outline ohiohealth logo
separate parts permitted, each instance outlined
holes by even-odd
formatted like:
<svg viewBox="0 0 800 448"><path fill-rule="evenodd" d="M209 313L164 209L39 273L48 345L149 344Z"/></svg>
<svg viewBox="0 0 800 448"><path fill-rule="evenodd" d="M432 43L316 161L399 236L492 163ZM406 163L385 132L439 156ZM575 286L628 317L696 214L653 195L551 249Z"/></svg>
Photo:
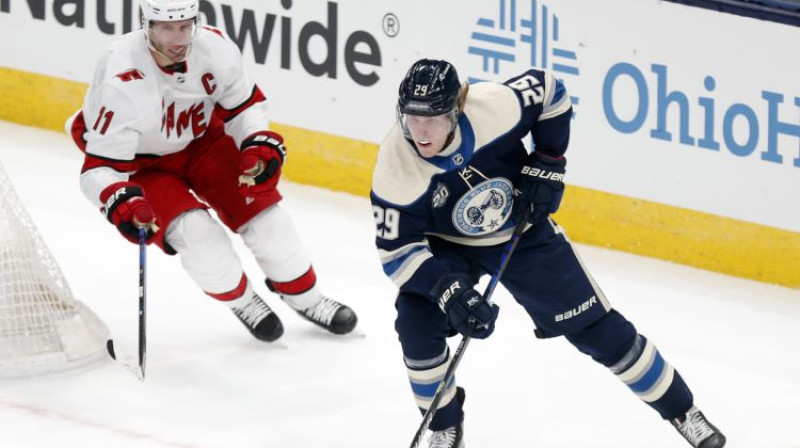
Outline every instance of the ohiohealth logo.
<svg viewBox="0 0 800 448"><path fill-rule="evenodd" d="M477 26L470 37L472 41L468 49L468 53L482 59L482 75L467 77L470 83L490 80L502 82L521 73L528 67L535 67L549 69L569 88L569 79L577 78L580 73L577 63L577 53L562 45L559 18L543 3L537 0L499 0L499 9L496 18L481 17L477 21ZM579 105L579 97L570 95L573 107Z"/></svg>

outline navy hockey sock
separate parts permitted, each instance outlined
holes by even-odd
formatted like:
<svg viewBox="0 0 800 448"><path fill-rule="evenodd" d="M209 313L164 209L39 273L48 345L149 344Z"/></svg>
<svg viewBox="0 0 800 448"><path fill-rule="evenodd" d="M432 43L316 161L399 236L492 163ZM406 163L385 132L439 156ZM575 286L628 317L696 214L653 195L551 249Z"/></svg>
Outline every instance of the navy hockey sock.
<svg viewBox="0 0 800 448"><path fill-rule="evenodd" d="M450 358L449 351L445 351L442 355L434 359L426 360L415 360L405 359L412 391L420 411L424 415L432 402L438 385L446 373ZM442 430L453 426L463 421L463 413L462 406L464 399L464 389L456 387L455 377L453 377L447 385L444 391L444 395L431 421L429 428L433 431Z"/></svg>
<svg viewBox="0 0 800 448"><path fill-rule="evenodd" d="M688 387L680 375L661 355L655 346L642 335L638 335L635 342L623 358L608 368L641 399L656 410L663 418L669 420L684 415L692 405L693 397Z"/></svg>
<svg viewBox="0 0 800 448"><path fill-rule="evenodd" d="M673 419L684 415L693 404L693 397L688 387L676 370L661 356L654 344L638 333L631 323L615 310L612 310L602 318L578 332L567 335L567 339L582 352L589 355L597 362L607 367L641 399L653 408L665 419Z"/></svg>

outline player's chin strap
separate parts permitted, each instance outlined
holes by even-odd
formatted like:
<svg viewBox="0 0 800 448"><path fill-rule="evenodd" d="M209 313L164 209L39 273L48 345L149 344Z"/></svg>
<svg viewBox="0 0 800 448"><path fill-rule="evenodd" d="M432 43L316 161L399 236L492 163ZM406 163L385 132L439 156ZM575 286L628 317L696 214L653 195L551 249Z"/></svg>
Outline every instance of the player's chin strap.
<svg viewBox="0 0 800 448"><path fill-rule="evenodd" d="M460 361L471 339L471 336L476 327L476 323L473 317L469 322L467 330L459 344L449 364L444 376L438 385L433 398L431 404L426 412L409 448L418 448L423 436L427 431L431 421L443 397L446 386L451 380ZM489 302L498 283L500 278L505 270L514 251L526 227L531 211L529 206L524 213L521 220L517 223L511 238L506 245L502 254L499 269L493 276L483 295L484 299Z"/></svg>

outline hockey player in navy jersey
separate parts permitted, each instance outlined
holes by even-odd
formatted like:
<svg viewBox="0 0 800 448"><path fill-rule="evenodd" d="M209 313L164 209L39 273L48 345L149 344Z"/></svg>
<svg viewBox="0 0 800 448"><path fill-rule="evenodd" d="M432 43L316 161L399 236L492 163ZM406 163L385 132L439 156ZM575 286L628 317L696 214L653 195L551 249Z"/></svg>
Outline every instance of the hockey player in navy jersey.
<svg viewBox="0 0 800 448"><path fill-rule="evenodd" d="M226 304L254 336L263 341L274 341L283 334L283 324L270 307L256 294L223 227L208 212L209 207L230 230L240 235L266 276L268 286L304 318L336 334L349 333L358 321L352 309L321 294L311 262L288 214L278 205L281 198L277 185L286 154L282 136L269 129L264 95L244 71L240 51L222 30L199 24L199 0L142 0L142 29L121 36L100 60L82 108L66 125L85 156L80 182L83 193L127 239L135 242L140 228L147 229L147 243L154 243L169 254L178 254L186 271L207 295Z"/></svg>
<svg viewBox="0 0 800 448"><path fill-rule="evenodd" d="M678 372L663 358L653 343L644 337L610 303L580 261L561 228L548 216L557 210L562 197L572 106L563 84L546 70L532 69L504 83L461 84L454 67L445 61L423 59L413 64L400 85L396 124L381 145L374 173L371 197L377 229L376 242L384 271L398 286L396 327L416 403L424 414L451 359L445 338L467 331L469 321L479 324L471 336L484 339L492 335L499 308L482 297L473 287L481 275L496 272L506 242L510 239L516 222L529 215L525 230L500 282L531 317L539 338L564 336L578 349L606 367L671 424L696 448L719 448L725 445L725 438L694 405L692 393ZM463 448L464 391L451 380L431 422L430 448ZM528 151L521 140L530 132L536 150Z"/></svg>

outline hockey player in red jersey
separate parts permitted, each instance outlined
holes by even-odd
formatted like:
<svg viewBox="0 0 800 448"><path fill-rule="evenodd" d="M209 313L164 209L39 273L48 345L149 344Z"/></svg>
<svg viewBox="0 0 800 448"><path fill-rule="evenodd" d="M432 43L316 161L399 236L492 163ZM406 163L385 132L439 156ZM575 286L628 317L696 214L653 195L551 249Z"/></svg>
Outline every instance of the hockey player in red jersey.
<svg viewBox="0 0 800 448"><path fill-rule="evenodd" d="M85 157L80 179L81 190L129 240L136 242L139 228L147 230L147 243L154 243L169 254L178 254L187 273L210 296L226 304L257 339L273 342L283 334L283 325L271 308L255 293L221 224L208 213L212 208L226 227L240 235L267 277L266 284L303 317L337 335L351 332L358 319L350 308L323 295L317 285L315 272L289 216L279 205L281 198L277 185L287 152L282 137L268 128L263 93L244 71L240 51L220 30L199 24L199 0L141 0L143 29L122 35L100 59L82 108L66 124Z"/></svg>

